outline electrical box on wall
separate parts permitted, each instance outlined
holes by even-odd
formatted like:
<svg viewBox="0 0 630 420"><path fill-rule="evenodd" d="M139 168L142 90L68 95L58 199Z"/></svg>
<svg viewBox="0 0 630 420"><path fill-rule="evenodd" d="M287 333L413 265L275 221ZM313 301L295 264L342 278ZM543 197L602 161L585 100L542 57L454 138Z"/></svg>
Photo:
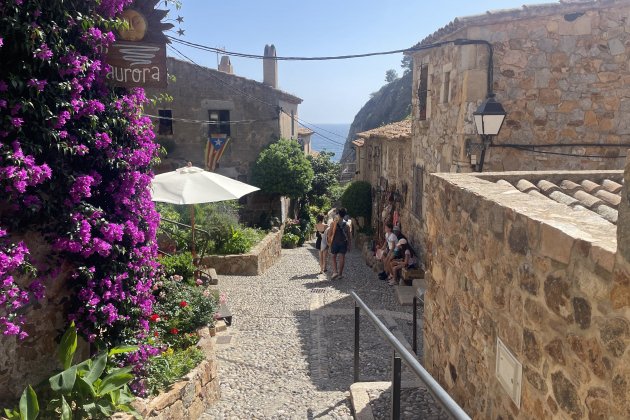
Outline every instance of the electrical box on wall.
<svg viewBox="0 0 630 420"><path fill-rule="evenodd" d="M510 396L517 407L520 408L522 376L522 365L499 338L497 336L496 376L503 388Z"/></svg>

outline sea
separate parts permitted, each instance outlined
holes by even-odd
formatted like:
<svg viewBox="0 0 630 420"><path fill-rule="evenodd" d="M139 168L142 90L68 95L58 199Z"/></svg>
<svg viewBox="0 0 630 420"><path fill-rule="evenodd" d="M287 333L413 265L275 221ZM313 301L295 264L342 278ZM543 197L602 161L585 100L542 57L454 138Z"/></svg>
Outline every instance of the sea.
<svg viewBox="0 0 630 420"><path fill-rule="evenodd" d="M341 158L345 141L348 135L351 124L338 124L318 123L316 124L309 125L309 128L314 131L314 133L311 138L311 143L313 151L325 151L334 152L333 161L338 162Z"/></svg>

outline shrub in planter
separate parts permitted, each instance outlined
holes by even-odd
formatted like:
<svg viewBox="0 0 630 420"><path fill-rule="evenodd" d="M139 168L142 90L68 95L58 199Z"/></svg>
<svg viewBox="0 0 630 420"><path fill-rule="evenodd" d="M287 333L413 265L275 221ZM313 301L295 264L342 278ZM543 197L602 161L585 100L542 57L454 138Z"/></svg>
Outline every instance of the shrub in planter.
<svg viewBox="0 0 630 420"><path fill-rule="evenodd" d="M202 350L193 345L180 350L168 349L161 354L149 360L148 372L147 389L149 395L156 395L160 390L165 388L177 381L197 366L204 358L204 354Z"/></svg>
<svg viewBox="0 0 630 420"><path fill-rule="evenodd" d="M162 256L159 260L165 272L169 276L178 275L188 280L193 278L195 270L191 253L185 252L187 253L180 253L169 256Z"/></svg>
<svg viewBox="0 0 630 420"><path fill-rule="evenodd" d="M295 248L299 242L300 238L299 236L291 233L286 233L282 235L281 244L284 249L285 248Z"/></svg>
<svg viewBox="0 0 630 420"><path fill-rule="evenodd" d="M371 190L371 186L368 182L362 181L355 181L350 184L343 193L341 197L341 205L346 208L349 215L354 218L361 217L366 217L366 225L370 225L372 205Z"/></svg>

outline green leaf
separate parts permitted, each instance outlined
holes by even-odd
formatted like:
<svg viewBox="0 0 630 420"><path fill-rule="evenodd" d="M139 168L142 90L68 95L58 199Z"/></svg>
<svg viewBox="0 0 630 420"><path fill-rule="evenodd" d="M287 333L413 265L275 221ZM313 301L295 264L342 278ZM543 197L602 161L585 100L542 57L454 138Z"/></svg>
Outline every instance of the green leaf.
<svg viewBox="0 0 630 420"><path fill-rule="evenodd" d="M88 373L84 377L84 379L87 383L92 384L101 376L106 366L107 360L107 353L103 352L94 358L91 368Z"/></svg>
<svg viewBox="0 0 630 420"><path fill-rule="evenodd" d="M67 394L71 392L74 386L77 376L77 366L73 366L65 370L60 373L53 376L49 379L50 386L53 391L62 393L63 394Z"/></svg>
<svg viewBox="0 0 630 420"><path fill-rule="evenodd" d="M67 369L71 366L73 357L77 347L77 333L76 328L74 322L72 322L62 337L61 342L59 348L59 359L62 364L64 369Z"/></svg>
<svg viewBox="0 0 630 420"><path fill-rule="evenodd" d="M134 375L129 373L133 367L129 366L121 369L117 369L111 373L103 379L98 390L98 395L104 395L114 390L121 388L133 379Z"/></svg>
<svg viewBox="0 0 630 420"><path fill-rule="evenodd" d="M4 411L7 418L7 419L12 420L19 420L21 419L20 414L18 411L14 410L10 410L5 408Z"/></svg>
<svg viewBox="0 0 630 420"><path fill-rule="evenodd" d="M61 398L61 420L71 420L72 418L72 412L70 406L67 402L63 396Z"/></svg>
<svg viewBox="0 0 630 420"><path fill-rule="evenodd" d="M111 403L111 402L106 399L99 399L101 400L97 401L96 405L99 411L108 418L112 416L115 412L116 411L114 407Z"/></svg>
<svg viewBox="0 0 630 420"><path fill-rule="evenodd" d="M99 412L96 403L92 402L94 403L82 404L81 408L84 412L88 414L93 418L98 416Z"/></svg>
<svg viewBox="0 0 630 420"><path fill-rule="evenodd" d="M84 399L90 399L96 396L96 393L94 389L91 384L87 383L82 377L77 377L75 385L75 391Z"/></svg>
<svg viewBox="0 0 630 420"><path fill-rule="evenodd" d="M138 350L138 346L129 345L127 346L121 346L115 347L109 350L108 355L110 357L114 355L127 353L136 351ZM121 250L122 252L126 249L122 248Z"/></svg>
<svg viewBox="0 0 630 420"><path fill-rule="evenodd" d="M39 408L38 399L36 394L32 387L29 385L24 391L20 399L19 405L20 413L20 418L24 420L32 420L36 419L39 413Z"/></svg>

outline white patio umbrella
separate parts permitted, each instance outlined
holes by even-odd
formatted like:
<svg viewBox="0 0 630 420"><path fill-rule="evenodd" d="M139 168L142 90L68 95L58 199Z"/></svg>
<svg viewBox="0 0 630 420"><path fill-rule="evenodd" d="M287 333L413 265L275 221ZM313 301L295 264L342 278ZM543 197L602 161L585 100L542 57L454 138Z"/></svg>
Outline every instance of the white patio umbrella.
<svg viewBox="0 0 630 420"><path fill-rule="evenodd" d="M189 205L238 199L247 194L259 190L257 187L193 166L189 163L187 167L182 168L156 176L151 184L152 200L174 204L184 204ZM192 246L193 257L195 255L194 242L194 206L191 206Z"/></svg>

